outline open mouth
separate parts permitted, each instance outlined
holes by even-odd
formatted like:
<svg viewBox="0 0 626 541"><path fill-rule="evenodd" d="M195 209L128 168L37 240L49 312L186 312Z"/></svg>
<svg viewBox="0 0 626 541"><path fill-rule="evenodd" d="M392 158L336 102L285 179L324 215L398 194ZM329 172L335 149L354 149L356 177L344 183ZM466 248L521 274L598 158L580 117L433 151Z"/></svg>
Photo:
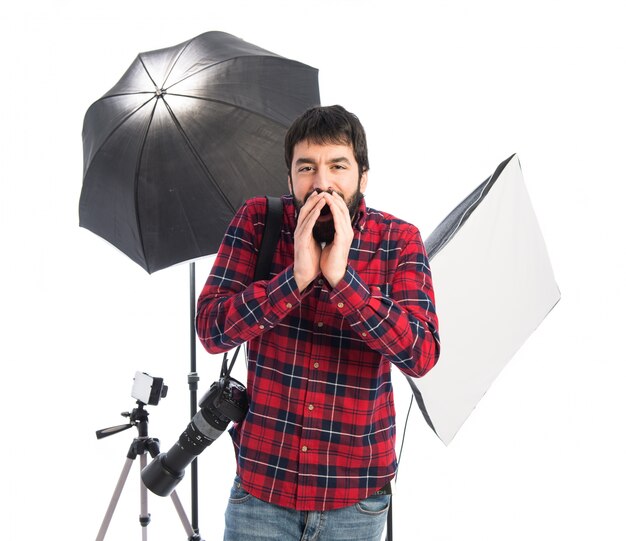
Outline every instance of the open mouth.
<svg viewBox="0 0 626 541"><path fill-rule="evenodd" d="M325 205L320 211L320 215L317 220L318 223L325 223L331 221L333 219L331 210L329 206Z"/></svg>

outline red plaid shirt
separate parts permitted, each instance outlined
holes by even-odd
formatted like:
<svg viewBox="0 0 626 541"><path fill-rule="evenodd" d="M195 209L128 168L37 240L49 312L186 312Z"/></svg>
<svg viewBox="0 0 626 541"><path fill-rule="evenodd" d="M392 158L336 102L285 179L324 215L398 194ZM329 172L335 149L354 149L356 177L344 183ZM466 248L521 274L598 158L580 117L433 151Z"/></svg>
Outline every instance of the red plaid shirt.
<svg viewBox="0 0 626 541"><path fill-rule="evenodd" d="M395 413L390 373L391 363L410 376L420 377L436 364L439 351L437 324L429 265L418 229L390 215L360 205L346 275L333 289L321 275L300 294L293 275L295 212L292 196L284 196L283 224L269 280L252 282L266 215L266 198L249 199L231 222L198 303L197 330L201 342L211 354L226 351L244 342L249 342L247 388L251 405L245 420L231 429L237 455L237 470L245 490L264 501L299 510L328 510L352 505L384 486L394 477L396 467L395 444Z"/></svg>

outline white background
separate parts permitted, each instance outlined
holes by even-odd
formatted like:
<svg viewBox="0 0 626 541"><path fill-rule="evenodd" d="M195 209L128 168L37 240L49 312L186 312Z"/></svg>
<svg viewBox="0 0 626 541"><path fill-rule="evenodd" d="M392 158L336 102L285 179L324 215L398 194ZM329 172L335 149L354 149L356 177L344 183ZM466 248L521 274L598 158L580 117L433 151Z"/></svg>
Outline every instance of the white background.
<svg viewBox="0 0 626 541"><path fill-rule="evenodd" d="M433 2L365 1L149 2L35 2L2 13L1 227L2 385L0 393L2 488L0 539L94 539L134 435L133 429L97 442L94 430L125 422L118 413L132 409L131 386L136 369L165 378L170 394L150 411L150 432L168 449L188 423L188 266L178 266L150 275L96 235L78 227L78 202L82 179L82 120L87 108L119 79L138 52L174 45L209 30L223 30L281 55L318 67L322 104L340 103L359 115L368 132L371 168L367 202L416 223L426 238L443 217L503 160L517 151L563 299L507 366L448 448L436 439L415 410L411 415L395 500L395 539L421 541L598 539L625 540L624 334L625 264L622 211L626 112L624 72L626 37L622 2L453 0ZM235 464L229 439L225 435L201 455L200 529L206 541L221 539L223 511ZM133 469L106 539L139 539L138 464ZM151 496L150 540L186 539L170 501ZM202 392L217 377L219 360L198 350ZM396 385L400 427L409 387L400 382ZM489 340L489 330L470 320L477 340ZM207 261L197 264L199 287L208 271ZM188 478L179 492L188 510Z"/></svg>

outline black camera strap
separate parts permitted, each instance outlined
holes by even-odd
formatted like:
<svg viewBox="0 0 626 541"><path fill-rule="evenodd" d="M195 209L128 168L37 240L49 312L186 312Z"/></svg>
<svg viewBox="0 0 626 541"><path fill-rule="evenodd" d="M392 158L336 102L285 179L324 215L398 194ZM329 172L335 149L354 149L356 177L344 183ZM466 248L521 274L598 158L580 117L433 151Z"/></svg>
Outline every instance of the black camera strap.
<svg viewBox="0 0 626 541"><path fill-rule="evenodd" d="M271 262L279 239L282 223L283 208L282 199L278 197L266 196L267 202L267 209L265 226L260 249L256 265L254 277L254 281L256 281L269 278Z"/></svg>
<svg viewBox="0 0 626 541"><path fill-rule="evenodd" d="M258 255L253 281L263 280L269 278L272 259L279 239L283 218L283 205L281 197L266 196L267 202L267 208L266 217L263 235ZM228 363L227 352L224 353L220 377L226 377L230 375L241 346L240 344L236 349L229 366Z"/></svg>
<svg viewBox="0 0 626 541"><path fill-rule="evenodd" d="M241 346L238 346L229 365L228 364L228 352L224 353L222 365L220 375L220 379L224 378L229 376L231 372L235 362Z"/></svg>

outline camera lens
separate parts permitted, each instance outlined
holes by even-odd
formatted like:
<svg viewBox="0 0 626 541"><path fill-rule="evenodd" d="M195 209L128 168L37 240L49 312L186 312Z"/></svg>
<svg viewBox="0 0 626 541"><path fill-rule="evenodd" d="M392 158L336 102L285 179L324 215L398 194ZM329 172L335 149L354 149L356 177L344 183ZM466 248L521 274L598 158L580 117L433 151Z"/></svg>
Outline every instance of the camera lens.
<svg viewBox="0 0 626 541"><path fill-rule="evenodd" d="M176 443L165 453L161 453L149 464L142 470L141 477L146 487L156 494L162 496L168 496L184 476L184 470L205 448L211 444L224 432L231 420L238 422L242 420L247 409L247 399L244 386L235 380L227 379L219 382L215 382L204 396L200 402L201 409L196 413Z"/></svg>

